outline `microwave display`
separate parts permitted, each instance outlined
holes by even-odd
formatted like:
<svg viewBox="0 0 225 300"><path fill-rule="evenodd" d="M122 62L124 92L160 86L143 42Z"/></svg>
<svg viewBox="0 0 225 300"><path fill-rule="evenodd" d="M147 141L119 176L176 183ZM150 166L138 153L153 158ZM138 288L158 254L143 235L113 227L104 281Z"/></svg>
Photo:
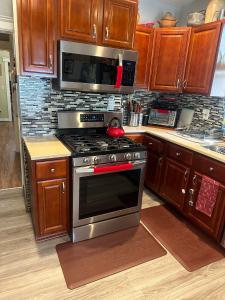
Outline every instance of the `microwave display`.
<svg viewBox="0 0 225 300"><path fill-rule="evenodd" d="M114 59L108 58L91 56L78 54L62 53L62 80L69 82L76 82L93 84L97 84L116 85L117 67L119 62L118 59ZM134 82L135 71L135 67L136 63L132 61L123 60L123 73L121 85L126 86L133 86Z"/></svg>

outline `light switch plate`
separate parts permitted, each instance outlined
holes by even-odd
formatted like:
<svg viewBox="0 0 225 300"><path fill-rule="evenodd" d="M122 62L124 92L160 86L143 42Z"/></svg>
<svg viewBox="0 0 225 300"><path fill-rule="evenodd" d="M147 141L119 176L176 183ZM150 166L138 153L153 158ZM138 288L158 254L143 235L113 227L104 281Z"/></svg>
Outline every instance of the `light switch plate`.
<svg viewBox="0 0 225 300"><path fill-rule="evenodd" d="M203 120L208 120L209 118L210 113L210 109L203 108Z"/></svg>

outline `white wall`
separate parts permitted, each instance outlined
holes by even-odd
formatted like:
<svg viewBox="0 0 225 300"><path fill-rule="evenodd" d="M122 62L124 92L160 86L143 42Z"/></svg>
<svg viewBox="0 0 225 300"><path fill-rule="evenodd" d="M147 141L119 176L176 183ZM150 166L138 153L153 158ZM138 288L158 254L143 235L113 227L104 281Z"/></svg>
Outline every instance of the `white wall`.
<svg viewBox="0 0 225 300"><path fill-rule="evenodd" d="M162 1L158 0L139 0L139 5L140 23L151 21L149 22L156 21L162 16L162 14L168 11L175 13L178 13L179 9L179 6L177 6L174 4L166 3Z"/></svg>
<svg viewBox="0 0 225 300"><path fill-rule="evenodd" d="M13 0L0 0L0 18L3 17L12 18L13 16L12 1Z"/></svg>
<svg viewBox="0 0 225 300"><path fill-rule="evenodd" d="M187 18L188 14L194 12L198 12L202 10L206 10L207 6L208 6L209 0L196 0L198 1L194 1L190 4L183 6L180 11L179 16L180 21L179 25L186 25L187 23Z"/></svg>

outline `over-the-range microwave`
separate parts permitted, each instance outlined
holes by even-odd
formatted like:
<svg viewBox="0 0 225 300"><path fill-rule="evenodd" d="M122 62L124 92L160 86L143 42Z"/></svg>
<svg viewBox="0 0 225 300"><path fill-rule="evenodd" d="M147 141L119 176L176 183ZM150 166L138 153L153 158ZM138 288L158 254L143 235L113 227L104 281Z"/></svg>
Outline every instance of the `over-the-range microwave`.
<svg viewBox="0 0 225 300"><path fill-rule="evenodd" d="M58 54L59 55L58 62L58 77L57 81L60 89L65 90L72 90L94 92L125 93L132 93L134 89L135 72L137 59L137 51L112 48L61 40L59 41Z"/></svg>

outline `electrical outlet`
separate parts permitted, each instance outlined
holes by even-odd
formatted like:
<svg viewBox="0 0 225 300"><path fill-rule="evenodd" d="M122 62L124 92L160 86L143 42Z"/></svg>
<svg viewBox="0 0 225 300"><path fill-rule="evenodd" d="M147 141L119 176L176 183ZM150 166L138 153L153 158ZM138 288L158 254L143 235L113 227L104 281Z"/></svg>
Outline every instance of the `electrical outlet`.
<svg viewBox="0 0 225 300"><path fill-rule="evenodd" d="M203 120L208 120L209 118L210 113L210 109L203 108Z"/></svg>

